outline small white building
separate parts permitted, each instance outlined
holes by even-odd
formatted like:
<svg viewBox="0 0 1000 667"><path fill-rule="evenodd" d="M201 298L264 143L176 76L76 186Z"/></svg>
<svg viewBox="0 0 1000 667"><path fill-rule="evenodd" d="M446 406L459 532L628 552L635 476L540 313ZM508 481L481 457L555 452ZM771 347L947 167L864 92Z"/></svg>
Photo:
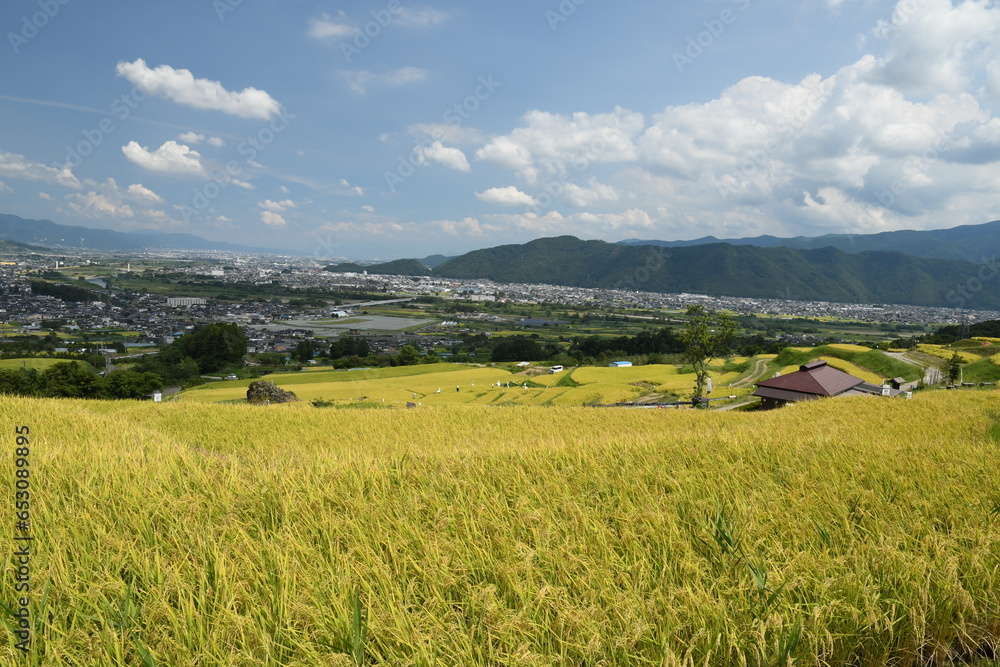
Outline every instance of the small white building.
<svg viewBox="0 0 1000 667"><path fill-rule="evenodd" d="M609 364L609 367L617 368L618 367L630 367L633 365L631 361L614 361Z"/></svg>

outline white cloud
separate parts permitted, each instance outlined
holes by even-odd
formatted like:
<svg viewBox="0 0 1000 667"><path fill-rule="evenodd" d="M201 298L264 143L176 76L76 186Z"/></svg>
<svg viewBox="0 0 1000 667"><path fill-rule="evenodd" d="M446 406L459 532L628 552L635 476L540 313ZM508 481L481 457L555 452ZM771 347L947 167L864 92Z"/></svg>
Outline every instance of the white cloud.
<svg viewBox="0 0 1000 667"><path fill-rule="evenodd" d="M353 186L345 179L341 178L339 181L339 185L346 189L345 194L348 194L356 196L360 196L364 194L364 190L359 186Z"/></svg>
<svg viewBox="0 0 1000 667"><path fill-rule="evenodd" d="M517 186L547 209L559 205L583 210L569 217L578 235L629 229L648 238L688 238L710 234L724 237L841 233L907 228L924 229L983 222L1000 206L1000 121L990 110L1000 108L1000 57L985 40L985 34L1000 34L1000 7L983 2L911 1L897 4L896 17L907 7L918 9L882 31L886 56L865 55L829 76L812 75L793 83L757 76L745 77L706 102L669 106L648 118L621 108L607 114L554 114L536 110L525 114L519 126L486 142L475 156L508 170L530 187ZM562 234L561 223L554 218L521 216L507 220L518 229ZM988 83L992 71L997 75L996 96ZM907 59L925 64L910 69Z"/></svg>
<svg viewBox="0 0 1000 667"><path fill-rule="evenodd" d="M287 186L281 185L283 186L279 186L278 191L284 194L289 194L290 192L289 188L285 187Z"/></svg>
<svg viewBox="0 0 1000 667"><path fill-rule="evenodd" d="M369 205L364 205L361 209L369 213L374 213L375 211L374 207L373 207Z"/></svg>
<svg viewBox="0 0 1000 667"><path fill-rule="evenodd" d="M615 163L635 160L638 153L633 139L644 129L644 115L616 107L613 112L600 114L575 113L570 116L533 110L523 116L523 125L507 135L495 138L476 153L478 159L492 162L513 169L530 184L537 182L539 172L554 175L569 169L581 170L593 163Z"/></svg>
<svg viewBox="0 0 1000 667"><path fill-rule="evenodd" d="M424 7L414 8L405 6L399 8L396 13L395 21L404 26L425 27L432 27L437 26L445 22L449 17L447 12L429 7Z"/></svg>
<svg viewBox="0 0 1000 667"><path fill-rule="evenodd" d="M14 190L8 186L2 181L0 181L0 193L14 193Z"/></svg>
<svg viewBox="0 0 1000 667"><path fill-rule="evenodd" d="M261 222L270 227L277 228L285 227L287 225L287 221L279 214L268 210L262 210L260 213Z"/></svg>
<svg viewBox="0 0 1000 667"><path fill-rule="evenodd" d="M207 173L200 160L200 154L186 146L171 140L166 142L156 150L151 151L141 146L136 141L131 141L121 149L128 160L145 169L158 172L183 175L203 176Z"/></svg>
<svg viewBox="0 0 1000 667"><path fill-rule="evenodd" d="M163 203L163 198L140 184L133 184L124 190L120 189L113 178L109 178L102 182L97 182L87 178L86 184L94 188L85 194L72 194L64 197L70 210L77 214L88 218L99 219L112 218L133 221L138 218L143 218L156 221L165 221L169 219L163 211L152 206ZM129 201L145 207L137 210Z"/></svg>
<svg viewBox="0 0 1000 667"><path fill-rule="evenodd" d="M226 146L225 142L221 137L208 137L207 142L208 144L214 147L220 148Z"/></svg>
<svg viewBox="0 0 1000 667"><path fill-rule="evenodd" d="M253 190L256 188L252 184L238 179L233 178L231 182L234 185L243 189L249 190Z"/></svg>
<svg viewBox="0 0 1000 667"><path fill-rule="evenodd" d="M351 37L356 34L356 29L351 25L344 21L346 14L342 11L338 13L341 20L333 20L328 14L324 13L319 17L310 18L308 32L309 36L316 39L324 39L332 37L340 38Z"/></svg>
<svg viewBox="0 0 1000 667"><path fill-rule="evenodd" d="M392 71L379 74L365 70L344 72L344 76L347 78L350 89L357 94L366 94L371 85L382 85L397 86L421 82L427 79L428 73L425 69L408 66Z"/></svg>
<svg viewBox="0 0 1000 667"><path fill-rule="evenodd" d="M534 198L512 186L491 188L483 192L474 193L477 199L486 203L508 206L536 206L537 202Z"/></svg>
<svg viewBox="0 0 1000 667"><path fill-rule="evenodd" d="M65 197L71 210L80 215L90 218L135 218L135 213L131 206L115 201L112 197L92 191L85 194L72 194Z"/></svg>
<svg viewBox="0 0 1000 667"><path fill-rule="evenodd" d="M23 155L0 151L0 175L11 178L27 180L36 180L69 188L76 189L81 188L81 183L68 167L57 168L26 160Z"/></svg>
<svg viewBox="0 0 1000 667"><path fill-rule="evenodd" d="M205 135L196 133L194 132L188 131L179 135L178 139L179 138L183 143L195 145L199 143L205 139Z"/></svg>
<svg viewBox="0 0 1000 667"><path fill-rule="evenodd" d="M142 202L162 204L165 201L158 194L140 184L132 184L127 189L128 194L135 199Z"/></svg>
<svg viewBox="0 0 1000 667"><path fill-rule="evenodd" d="M47 193L43 192L39 192L38 194L39 198L44 200L49 201L53 200L53 197Z"/></svg>
<svg viewBox="0 0 1000 667"><path fill-rule="evenodd" d="M188 69L175 69L165 64L151 69L141 58L131 63L119 62L115 70L118 74L151 95L167 98L179 104L193 108L215 110L240 117L266 120L281 113L281 105L265 91L250 87L238 92L226 90L220 82L206 79L196 79Z"/></svg>
<svg viewBox="0 0 1000 667"><path fill-rule="evenodd" d="M1000 45L996 44L995 36L1000 28L1000 7L993 3L976 0L964 0L953 6L952 0L904 0L897 4L890 19L881 21L873 32L875 36L888 39L889 47L886 57L879 60L871 75L874 82L886 84L912 95L931 96L941 93L956 94L969 90L976 72L981 72L989 64L995 65L1000 54Z"/></svg>
<svg viewBox="0 0 1000 667"><path fill-rule="evenodd" d="M419 164L425 164L428 162L435 162L455 170L466 172L470 172L471 168L465 155L460 149L445 146L439 141L437 141L428 146L418 146L413 152L415 161Z"/></svg>
<svg viewBox="0 0 1000 667"><path fill-rule="evenodd" d="M270 200L266 200L263 202L258 202L258 206L268 211L275 212L282 212L291 208L296 208L296 204L290 198L279 202L277 202Z"/></svg>

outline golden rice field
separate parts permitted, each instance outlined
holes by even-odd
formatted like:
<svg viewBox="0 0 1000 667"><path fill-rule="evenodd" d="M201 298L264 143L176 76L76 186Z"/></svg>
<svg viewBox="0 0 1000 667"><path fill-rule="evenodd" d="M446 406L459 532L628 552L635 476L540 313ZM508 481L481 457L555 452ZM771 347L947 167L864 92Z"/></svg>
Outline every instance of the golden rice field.
<svg viewBox="0 0 1000 667"><path fill-rule="evenodd" d="M981 356L967 351L950 349L940 345L928 344L918 344L917 349L922 352L944 359L949 360L957 353L961 359L963 363L973 363L982 359Z"/></svg>
<svg viewBox="0 0 1000 667"><path fill-rule="evenodd" d="M558 373L528 376L493 367L475 367L445 363L432 365L346 371L314 370L307 373L269 374L264 378L293 393L303 402L318 399L345 404L361 402L400 406L410 401L429 406L456 404L579 405L631 401L651 392L667 392L689 398L695 386L694 373L679 374L675 365L653 365L621 368L599 367L572 368ZM183 402L239 402L245 399L249 380L210 383L181 393L174 399ZM712 371L711 375L716 389L711 396L749 393L728 390L727 386L742 374ZM582 386L558 386L567 379Z"/></svg>
<svg viewBox="0 0 1000 667"><path fill-rule="evenodd" d="M8 615L0 665L197 665L313 667L327 665L614 665L939 665L970 659L1000 641L1000 426L996 391L920 392L910 401L860 397L809 402L766 413L453 405L381 410L317 409L305 403L263 407L198 403L115 402L4 398L0 407L9 452L15 451L14 426L30 426L32 556L29 612L32 640L27 660L17 659ZM8 506L0 537L13 546L14 457L0 459ZM18 600L9 559L0 586L5 606Z"/></svg>

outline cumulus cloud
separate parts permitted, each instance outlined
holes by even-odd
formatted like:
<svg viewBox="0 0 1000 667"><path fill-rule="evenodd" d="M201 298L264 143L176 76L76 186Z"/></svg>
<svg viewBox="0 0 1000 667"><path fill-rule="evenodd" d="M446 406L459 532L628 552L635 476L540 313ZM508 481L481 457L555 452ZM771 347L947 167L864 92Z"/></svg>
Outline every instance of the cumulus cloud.
<svg viewBox="0 0 1000 667"><path fill-rule="evenodd" d="M201 162L199 153L186 146L171 140L166 142L157 149L152 151L132 141L122 148L123 154L133 163L147 170L172 174L194 176L204 176L207 172Z"/></svg>
<svg viewBox="0 0 1000 667"><path fill-rule="evenodd" d="M28 160L22 155L8 152L0 151L0 175L11 178L26 180L35 180L74 189L78 189L82 187L80 182L68 167L58 168L48 166Z"/></svg>
<svg viewBox="0 0 1000 667"><path fill-rule="evenodd" d="M179 135L179 139L186 144L190 144L195 145L199 143L205 139L205 135L196 133L194 132L188 131Z"/></svg>
<svg viewBox="0 0 1000 667"><path fill-rule="evenodd" d="M85 194L72 194L65 197L70 209L80 215L90 218L135 218L135 211L131 206L122 203L107 195L98 193L94 191L90 191Z"/></svg>
<svg viewBox="0 0 1000 667"><path fill-rule="evenodd" d="M904 228L930 228L982 222L1000 205L997 170L1000 159L1000 120L990 111L1000 106L1000 51L987 36L1000 33L1000 5L970 0L953 4L947 0L903 1L873 35L884 42L881 56L865 55L827 76L813 74L793 83L760 76L745 77L705 102L669 106L648 117L619 107L606 114L527 112L516 127L489 140L476 151L476 158L509 170L521 181L517 189L539 202L538 212L559 206L583 210L569 218L582 234L595 230L647 230L646 238L688 238L708 234L736 236L872 232ZM517 228L559 233L561 224L554 218L522 216L510 219Z"/></svg>
<svg viewBox="0 0 1000 667"><path fill-rule="evenodd" d="M483 192L474 193L477 199L486 203L508 206L536 206L537 202L533 197L521 191L513 186L501 187L491 188Z"/></svg>
<svg viewBox="0 0 1000 667"><path fill-rule="evenodd" d="M539 173L558 174L569 169L583 170L593 163L615 163L632 161L638 156L634 138L643 130L645 122L642 114L616 107L613 112L600 114L578 112L568 116L535 110L528 112L522 119L522 126L506 135L495 138L477 151L476 158L516 170L525 181L533 185L538 179Z"/></svg>
<svg viewBox="0 0 1000 667"><path fill-rule="evenodd" d="M434 162L455 170L466 172L470 172L471 168L465 154L459 149L452 147L446 147L439 140L428 146L418 146L413 152L415 161L419 164L426 164L429 162Z"/></svg>
<svg viewBox="0 0 1000 667"><path fill-rule="evenodd" d="M238 92L226 90L220 82L207 79L196 79L190 70L163 65L153 68L148 67L143 59L138 59L131 63L119 62L116 68L117 74L151 95L169 99L179 104L197 109L215 110L240 117L267 120L281 112L281 105L265 91L250 87Z"/></svg>
<svg viewBox="0 0 1000 667"><path fill-rule="evenodd" d="M226 146L225 142L222 138L213 136L207 139L207 143L211 146L220 148Z"/></svg>
<svg viewBox="0 0 1000 667"><path fill-rule="evenodd" d="M275 212L267 210L262 210L260 213L261 222L270 227L277 228L285 227L287 223L283 216Z"/></svg>
<svg viewBox="0 0 1000 667"><path fill-rule="evenodd" d="M258 206L268 211L275 212L282 212L291 208L296 208L296 203L289 199L278 202L270 200L266 200L263 202L258 202Z"/></svg>
<svg viewBox="0 0 1000 667"><path fill-rule="evenodd" d="M64 197L70 211L84 217L96 219L116 219L134 221L138 219L146 219L154 221L165 221L169 219L165 212L153 206L163 204L164 200L154 192L140 184L133 184L122 190L112 177L101 183L88 179L85 184L93 188L86 193L71 194ZM138 210L133 204L141 206Z"/></svg>
<svg viewBox="0 0 1000 667"><path fill-rule="evenodd" d="M127 189L127 193L133 198L138 201L149 203L155 203L160 204L164 203L163 198L151 190L140 184L132 184Z"/></svg>

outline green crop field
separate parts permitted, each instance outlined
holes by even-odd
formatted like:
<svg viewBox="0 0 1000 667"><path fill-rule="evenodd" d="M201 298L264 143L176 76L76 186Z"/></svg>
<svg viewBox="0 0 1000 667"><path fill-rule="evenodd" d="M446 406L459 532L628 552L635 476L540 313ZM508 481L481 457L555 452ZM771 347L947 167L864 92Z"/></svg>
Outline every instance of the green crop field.
<svg viewBox="0 0 1000 667"><path fill-rule="evenodd" d="M17 592L11 564L0 581L6 626L0 665L199 665L312 667L319 665L615 665L978 665L1000 642L1000 433L996 391L921 392L908 402L860 397L815 401L765 413L463 405L378 410L318 409L306 403L266 406L3 398L0 405L9 455L0 460L7 507L0 537L14 549L15 426L28 426L30 485L30 592ZM11 615L25 596L32 641L28 655L19 658ZM517 391L578 391L584 386Z"/></svg>
<svg viewBox="0 0 1000 667"><path fill-rule="evenodd" d="M0 360L0 370L17 370L21 368L31 369L44 370L58 363L64 363L69 360L56 358L30 358L16 359L4 359Z"/></svg>

